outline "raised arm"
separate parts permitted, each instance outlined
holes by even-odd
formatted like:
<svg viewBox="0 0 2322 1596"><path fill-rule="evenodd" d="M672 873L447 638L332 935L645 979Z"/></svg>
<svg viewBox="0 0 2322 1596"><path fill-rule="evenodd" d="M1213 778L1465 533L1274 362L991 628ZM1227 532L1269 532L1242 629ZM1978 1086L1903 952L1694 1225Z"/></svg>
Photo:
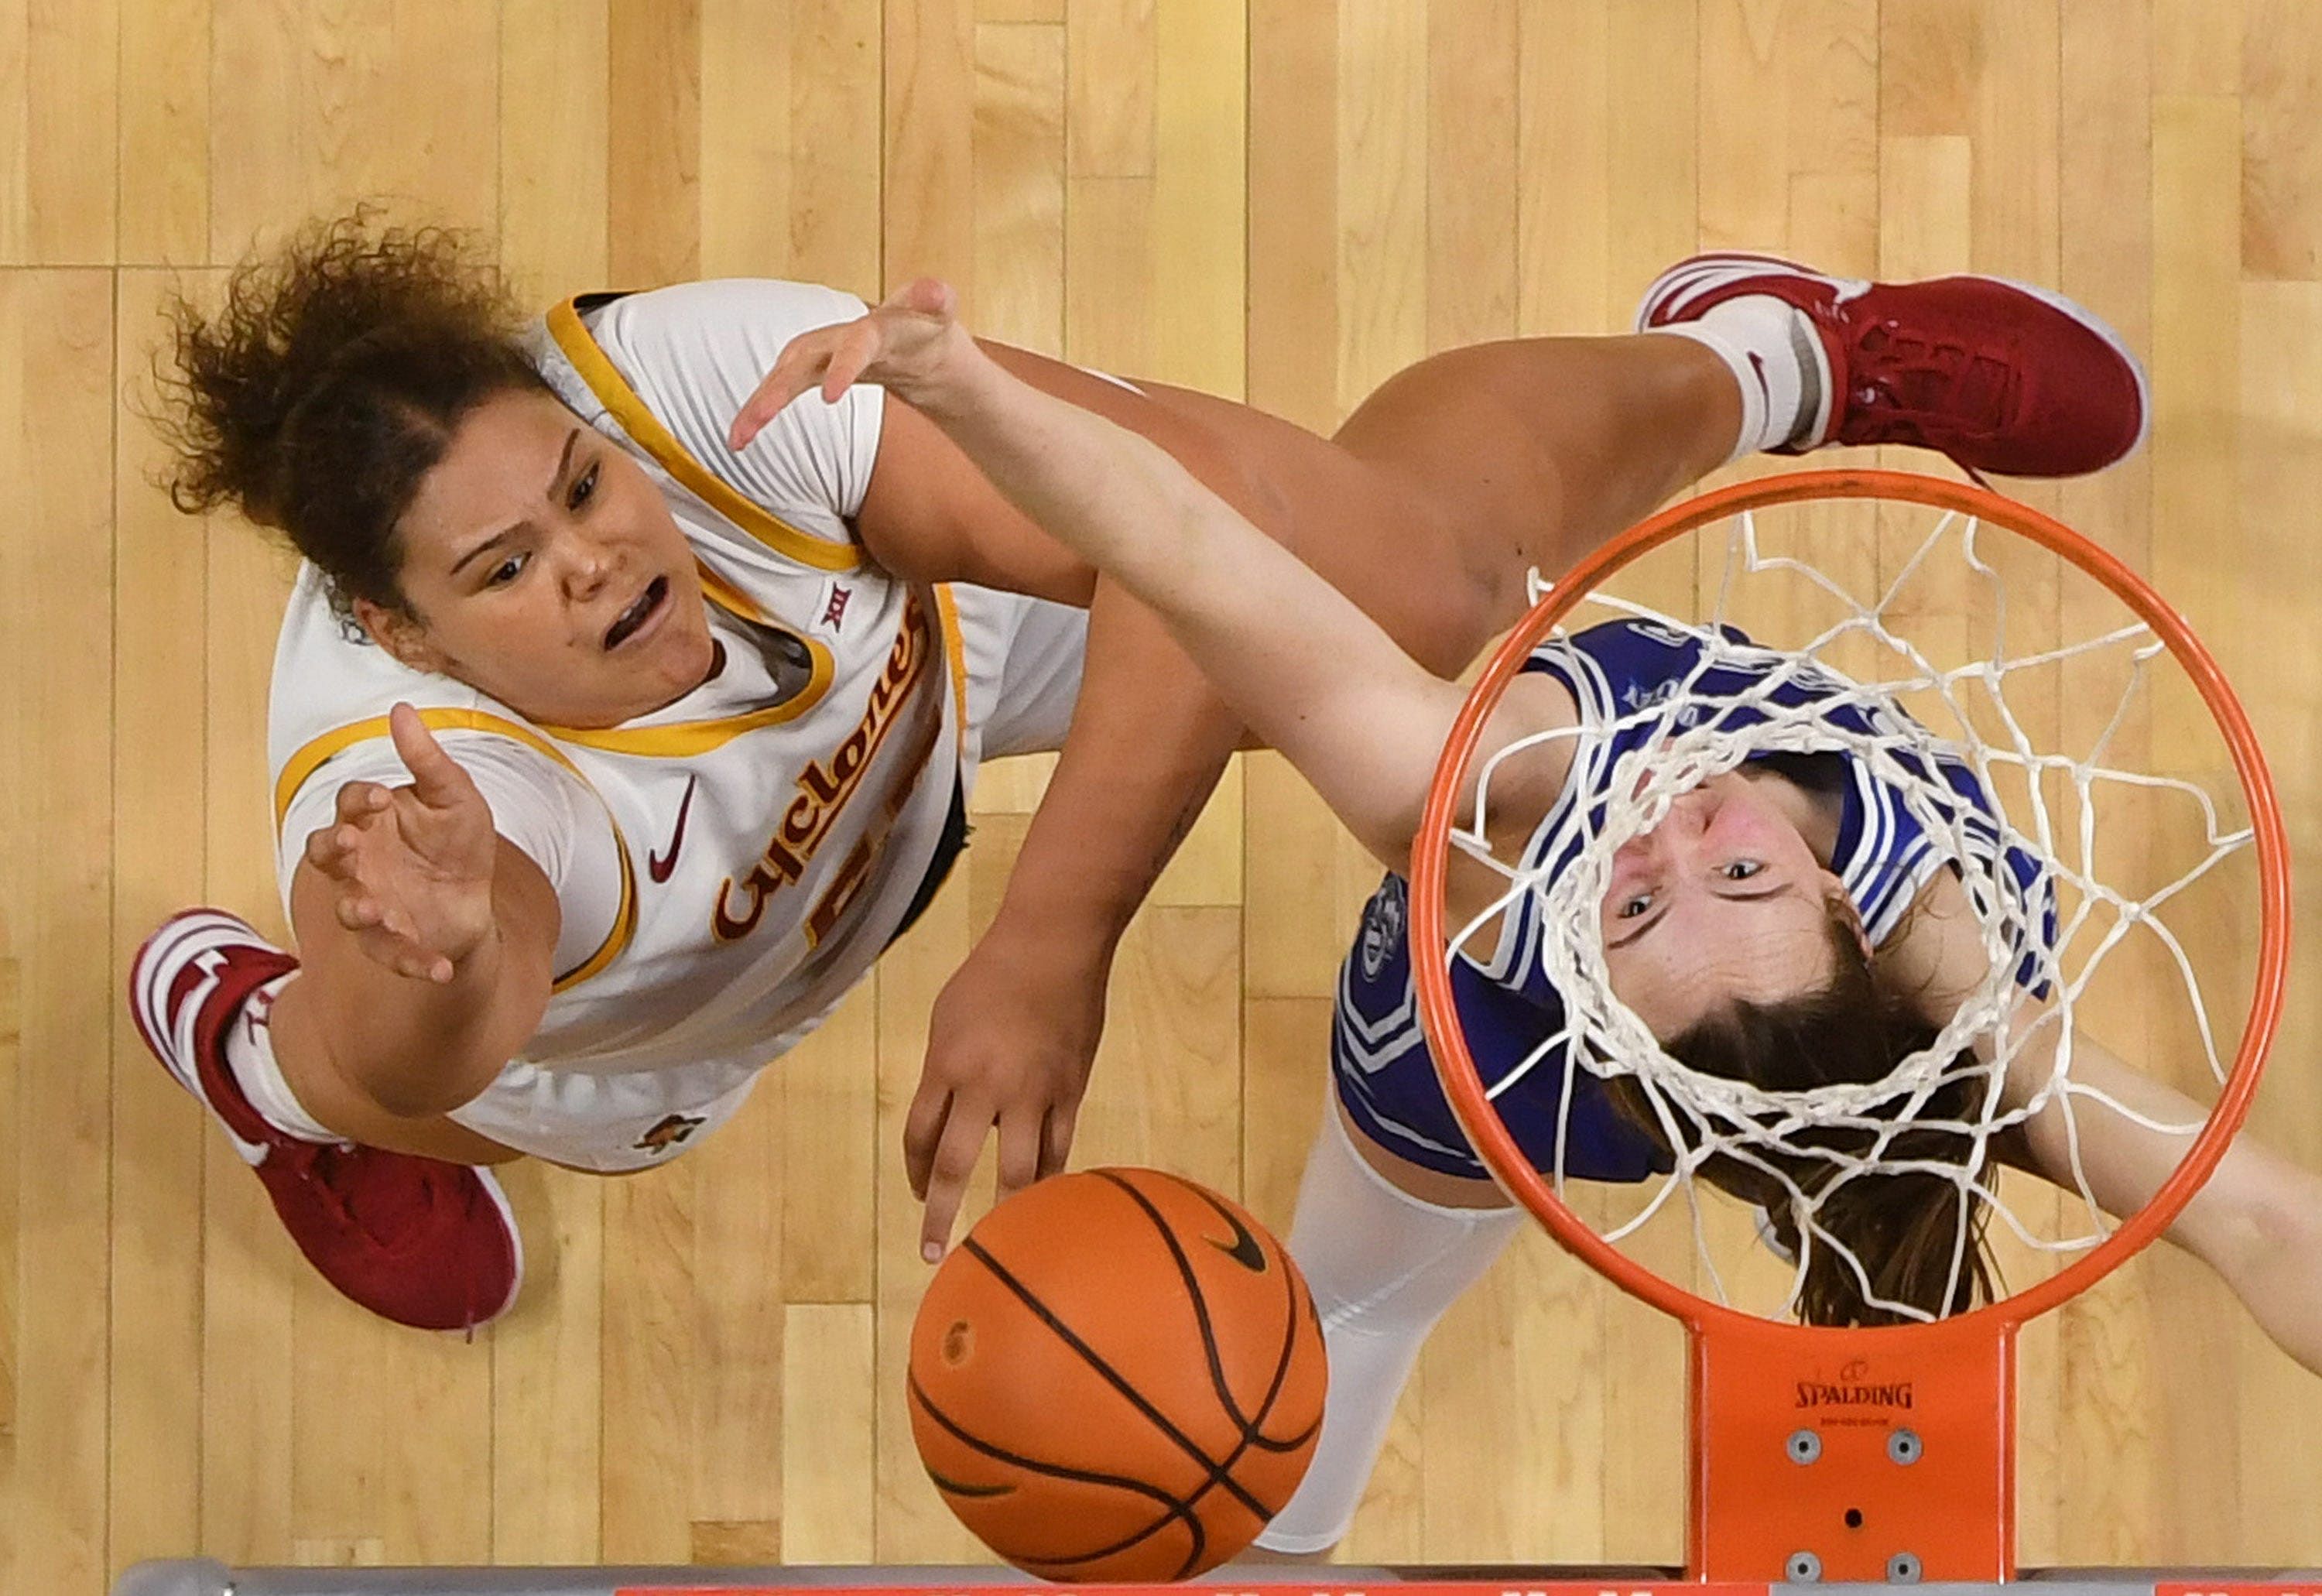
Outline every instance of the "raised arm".
<svg viewBox="0 0 2322 1596"><path fill-rule="evenodd" d="M2322 1374L2322 1180L2244 1135L2229 1147L2218 1167L2164 1234L2216 1270L2274 1341L2306 1368ZM2021 1126L2009 1156L2069 1193L2089 1195L2107 1214L2123 1218L2143 1208L2183 1160L2193 1133L2154 1130L2117 1112L2115 1103L2153 1125L2198 1128L2207 1112L2189 1097L2126 1064L2076 1028L2069 1078L2080 1090L2053 1093ZM1927 1017L1940 1025L1982 980L1988 966L1973 912L1955 876L1944 870L1924 890L1899 938L1879 953L1882 977L1922 996ZM2010 1062L2002 1088L2003 1106L2016 1111L2033 1101L2053 1071L2059 1026L2043 1027ZM2027 997L2025 1021L2037 1010Z"/></svg>
<svg viewBox="0 0 2322 1596"><path fill-rule="evenodd" d="M2223 1277L2263 1329L2307 1370L2322 1375L2322 1180L2244 1134L2230 1144L2221 1162L2165 1233L2168 1239L2202 1260ZM2183 1160L2193 1133L2154 1130L2127 1118L2108 1105L2116 1103L2156 1125L2198 1128L2207 1112L2190 1098L2125 1064L2086 1035L2074 1035L2071 1080L2106 1099L2056 1093L2024 1126L2031 1168L2069 1192L2078 1192L2083 1172L2090 1193L2107 1212L2124 1217L2142 1208ZM2010 1081L2008 1094L2029 1093L2031 1082Z"/></svg>
<svg viewBox="0 0 2322 1596"><path fill-rule="evenodd" d="M490 810L471 780L439 745L408 706L395 707L390 734L414 780L403 787L352 781L339 790L334 823L312 834L291 884L291 912L303 968L275 1009L276 1046L306 1109L334 1129L353 1136L388 1120L380 1145L399 1145L390 1122L436 1117L476 1097L532 1036L549 998L560 912L553 887L532 859L494 832Z"/></svg>
<svg viewBox="0 0 2322 1596"><path fill-rule="evenodd" d="M954 460L974 489L935 496L935 515L889 516L874 530L867 498L863 534L891 540L882 563L933 579L977 541L972 531L947 539L930 522L982 493L988 504L976 521L1028 523L1098 570L1085 676L1071 733L994 924L937 1000L927 1069L905 1124L906 1166L927 1203L922 1242L937 1257L987 1127L1001 1125L1000 1193L1061 1167L1102 1009L1102 981L1056 980L1075 948L1110 947L1199 809L1243 724L1289 756L1377 858L1403 868L1437 752L1463 694L1418 664L1363 612L1153 442L1010 373L955 325L948 289L923 281L856 322L794 340L733 424L736 449L794 398L817 388L830 401L855 380L883 384L910 404L889 407L891 427L939 429L949 443L914 453ZM1086 999L1085 1048L1069 1060L1053 1047L1076 998ZM1565 744L1523 767L1560 784ZM1545 718L1569 719L1570 699L1558 693ZM912 539L947 545L915 564ZM994 487L1015 510L995 516L987 499ZM1404 625L1436 606L1402 604ZM1098 409L1120 399L1094 391L1082 396ZM1041 1024L1019 1023L1033 1007L1051 1017ZM1476 906L1502 883L1477 881ZM1504 793L1517 772L1495 778Z"/></svg>
<svg viewBox="0 0 2322 1596"><path fill-rule="evenodd" d="M1258 736L1290 757L1359 838L1385 862L1403 864L1434 757L1463 694L1418 664L1352 602L1147 440L1014 378L982 351L953 319L950 290L923 280L900 292L867 318L794 341L736 424L740 437L801 393L819 388L827 398L858 379L882 383L937 424L1024 514L1158 613L1219 692Z"/></svg>

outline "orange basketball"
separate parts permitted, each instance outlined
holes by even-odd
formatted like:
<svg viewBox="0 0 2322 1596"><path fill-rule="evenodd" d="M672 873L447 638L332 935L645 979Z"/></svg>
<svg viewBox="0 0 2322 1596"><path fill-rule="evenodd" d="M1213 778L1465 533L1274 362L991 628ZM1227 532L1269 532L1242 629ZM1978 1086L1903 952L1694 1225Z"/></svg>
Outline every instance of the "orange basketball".
<svg viewBox="0 0 2322 1596"><path fill-rule="evenodd" d="M1028 1573L1057 1580L1151 1582L1191 1577L1237 1554L1288 1500L1303 1473L1321 1428L1327 1368L1319 1322L1305 1284L1279 1244L1237 1204L1197 1184L1153 1170L1108 1167L1055 1177L1014 1196L982 1219L934 1274L911 1332L909 1400L915 1439L930 1477L960 1518L999 1555Z"/></svg>

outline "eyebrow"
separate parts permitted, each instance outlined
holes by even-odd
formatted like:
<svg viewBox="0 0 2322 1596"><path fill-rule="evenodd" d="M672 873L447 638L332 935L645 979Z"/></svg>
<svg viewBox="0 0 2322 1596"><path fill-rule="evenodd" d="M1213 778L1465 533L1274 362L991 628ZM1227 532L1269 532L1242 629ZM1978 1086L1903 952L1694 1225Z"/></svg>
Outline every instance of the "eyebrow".
<svg viewBox="0 0 2322 1596"><path fill-rule="evenodd" d="M508 542L526 523L520 520L471 548L451 567L450 574L456 578L464 568L480 557ZM546 488L544 497L553 503L556 497L559 487L566 479L580 431L577 424L568 433L554 472Z"/></svg>
<svg viewBox="0 0 2322 1596"><path fill-rule="evenodd" d="M1605 944L1608 951L1624 949L1635 944L1667 917L1669 910L1664 907L1660 911L1632 931L1616 940L1608 941ZM1712 893L1726 901L1751 902L1768 900L1795 890L1795 883L1786 883L1763 891L1742 893Z"/></svg>

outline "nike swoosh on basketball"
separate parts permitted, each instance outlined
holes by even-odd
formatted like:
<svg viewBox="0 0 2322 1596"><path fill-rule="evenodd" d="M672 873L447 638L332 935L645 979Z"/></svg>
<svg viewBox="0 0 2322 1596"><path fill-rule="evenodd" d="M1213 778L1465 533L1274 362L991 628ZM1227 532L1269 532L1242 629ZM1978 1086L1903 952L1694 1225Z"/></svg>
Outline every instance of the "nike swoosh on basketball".
<svg viewBox="0 0 2322 1596"><path fill-rule="evenodd" d="M1235 1238L1231 1245L1212 1237L1208 1239L1210 1244L1244 1267L1256 1273L1265 1273L1267 1261L1255 1236L1238 1217L1212 1200L1210 1204L1233 1230Z"/></svg>
<svg viewBox="0 0 2322 1596"><path fill-rule="evenodd" d="M649 878L657 884L665 882L670 877L681 847L692 798L698 786L699 777L690 774L680 807L665 856L657 851L649 853L647 862Z"/></svg>

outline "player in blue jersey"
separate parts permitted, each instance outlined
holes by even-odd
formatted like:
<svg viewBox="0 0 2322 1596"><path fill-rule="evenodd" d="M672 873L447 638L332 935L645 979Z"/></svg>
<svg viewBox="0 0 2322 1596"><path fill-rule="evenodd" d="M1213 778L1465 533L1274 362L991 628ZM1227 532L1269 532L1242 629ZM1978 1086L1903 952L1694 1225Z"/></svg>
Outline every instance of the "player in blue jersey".
<svg viewBox="0 0 2322 1596"><path fill-rule="evenodd" d="M930 416L1028 514L1156 610L1255 733L1290 757L1364 844L1392 869L1407 859L1437 756L1466 695L1412 661L1364 613L1298 561L1297 539L1271 542L1156 449L1015 381L956 327L947 289L923 281L860 321L794 342L737 422L737 434L801 392L878 381ZM1879 1079L1923 1048L1991 971L1979 917L1958 876L1892 792L1851 755L1810 752L1750 759L1678 797L1659 824L1618 849L1599 907L1612 992L1693 1069L1776 1090ZM1345 1532L1398 1393L1429 1328L1520 1226L1447 1112L1416 1026L1402 880L1387 876L1345 964L1333 1049L1337 1106L1310 1157L1290 1244L1321 1310L1333 1372L1329 1412L1314 1465L1260 1545L1290 1555L1323 1551ZM1674 683L1706 715L1747 714L1738 677L1780 677L1793 709L1851 733L1892 708L1850 700L1847 683L1736 637L1705 671L1698 635L1624 622L1541 646L1492 712L1472 771L1500 750L1486 824L1495 856L1554 866L1611 779L1616 757ZM2322 1182L2244 1138L2173 1226L2171 1236L2217 1268L2277 1342L2322 1373ZM1815 1224L1849 1244L1873 1290L1827 1264L1804 1282L1800 1310L1818 1322L1876 1322L1881 1300L1938 1314L1965 1306L1985 1276L1953 1281L1952 1237L1975 1223L1958 1182L1924 1169L1850 1181L1843 1213L1820 1208ZM2122 1214L2142 1206L2182 1156L2183 1140L2117 1116L2034 1106L2053 1048L2026 1048L2002 1085L2007 1101L2029 1111L2001 1153ZM1541 1070L1499 1104L1528 1152L1586 1179L1641 1181L1672 1155L1619 1083L1577 1079L1568 1133L1554 1134L1561 1077ZM1519 895L1490 945L1458 964L1462 1025L1488 1078L1559 1026L1561 1000L1530 953L1531 895ZM2002 847L1988 799L1963 769L1921 771L1957 800L1946 848L1980 848L2030 937L2051 933L2037 863ZM2155 1125L2199 1118L2192 1102L2080 1041L2073 1076ZM1787 1183L1728 1158L1700 1172L1769 1212L1777 1244L1798 1240ZM1505 878L1454 851L1445 885L1451 925L1486 916L1505 892ZM1968 1140L1913 1126L1904 1155L1929 1163L1965 1162ZM1691 262L1649 294L1643 322L1654 322ZM1964 1105L1933 1101L1931 1117L1974 1119Z"/></svg>

